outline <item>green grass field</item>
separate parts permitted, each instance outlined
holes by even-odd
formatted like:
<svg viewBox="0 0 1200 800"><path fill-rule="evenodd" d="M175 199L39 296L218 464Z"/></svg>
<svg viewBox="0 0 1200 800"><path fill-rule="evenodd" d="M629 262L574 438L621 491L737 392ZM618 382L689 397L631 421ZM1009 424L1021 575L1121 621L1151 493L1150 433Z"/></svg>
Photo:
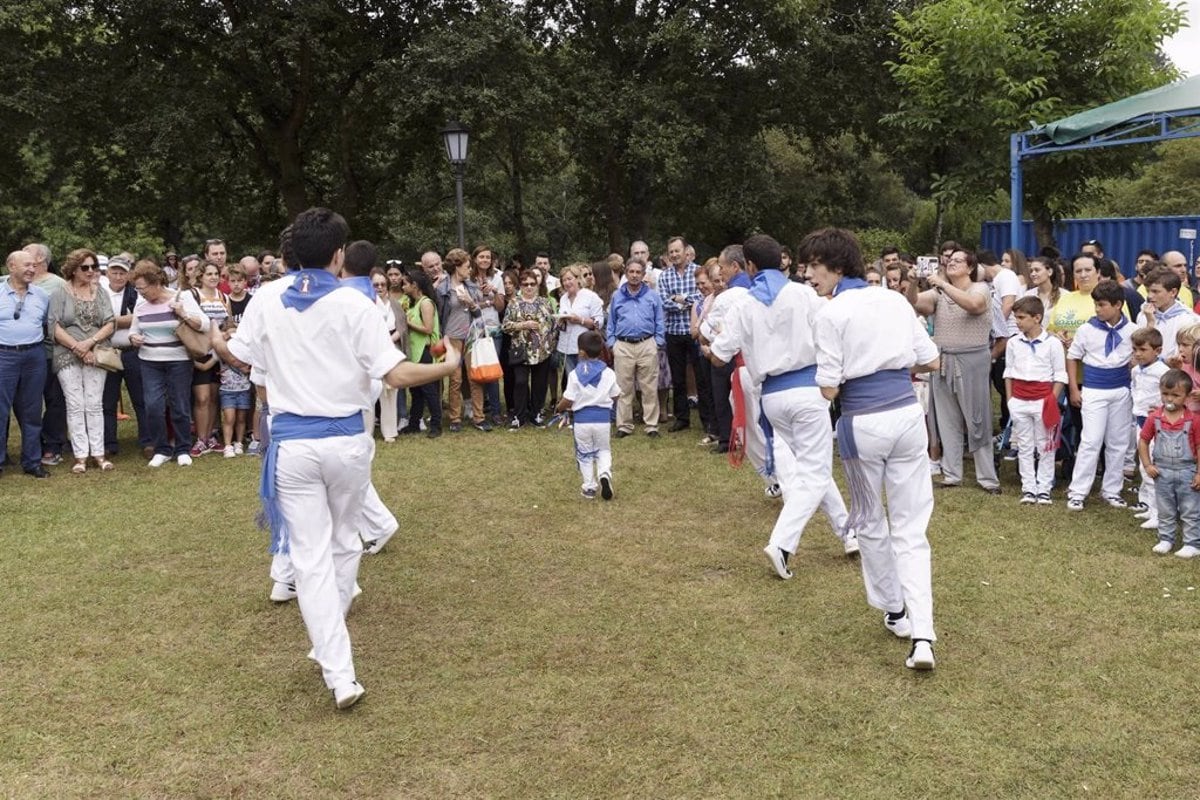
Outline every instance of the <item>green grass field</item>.
<svg viewBox="0 0 1200 800"><path fill-rule="evenodd" d="M296 606L268 603L266 536L253 528L258 459L204 456L191 468L146 469L138 456L123 455L114 473L76 476L61 466L44 482L8 470L0 481L0 797L564 797L951 797L1197 797L1195 682L1198 564L1149 554L1154 535L1137 529L1129 513L1091 504L1083 514L1017 505L1014 464L1004 464L1004 497L969 488L938 494L932 528L938 667L921 675L902 668L907 649L866 605L857 562L846 558L822 516L807 528L790 583L775 579L761 551L777 509L749 467L737 471L695 445L698 432L615 442L615 502L581 500L569 434L528 430L410 439L379 447L374 473L379 492L401 520L401 531L381 555L364 559L360 580L365 591L349 617L357 667L368 696L351 711L337 713L312 662Z"/></svg>

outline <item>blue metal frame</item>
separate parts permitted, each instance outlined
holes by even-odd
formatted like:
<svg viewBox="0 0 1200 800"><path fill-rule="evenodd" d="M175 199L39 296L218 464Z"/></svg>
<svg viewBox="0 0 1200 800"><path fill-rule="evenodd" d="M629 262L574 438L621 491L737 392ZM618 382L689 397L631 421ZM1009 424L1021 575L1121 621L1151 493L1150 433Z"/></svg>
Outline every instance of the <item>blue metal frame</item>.
<svg viewBox="0 0 1200 800"><path fill-rule="evenodd" d="M1132 118L1091 136L1066 144L1057 144L1039 129L1010 135L1010 157L1011 203L1010 236L1011 246L1016 250L1020 245L1020 224L1023 218L1023 174L1021 162L1026 159L1054 153L1110 147L1132 144L1159 142L1200 136L1200 107L1184 110L1157 112ZM1181 126L1171 127L1172 122L1190 120ZM1156 130L1152 134L1145 131Z"/></svg>

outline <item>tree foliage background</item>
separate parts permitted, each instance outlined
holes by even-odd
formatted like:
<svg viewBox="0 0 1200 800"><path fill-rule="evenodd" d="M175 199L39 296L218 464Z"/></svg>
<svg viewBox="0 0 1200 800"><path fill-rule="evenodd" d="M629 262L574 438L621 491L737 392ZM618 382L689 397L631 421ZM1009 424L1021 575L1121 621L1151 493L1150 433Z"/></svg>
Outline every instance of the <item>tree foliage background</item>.
<svg viewBox="0 0 1200 800"><path fill-rule="evenodd" d="M834 223L859 229L871 245L890 241L924 252L939 235L975 240L980 218L1003 207L1008 133L1167 82L1176 75L1160 46L1181 24L1181 11L1165 0L740 0L85 0L28 0L0 5L0 43L11 56L0 64L0 230L12 246L37 238L61 250L84 245L157 254L167 245L193 251L209 235L228 239L235 254L272 244L287 219L311 204L331 205L348 217L355 237L371 238L401 258L454 244L453 180L437 130L450 118L473 129L466 192L468 238L512 254L546 250L560 260L624 251L635 237L659 244L671 232L687 235L703 254L761 229L792 243L815 225ZM1055 219L1111 196L1120 208L1137 208L1135 184L1176 161L1196 163L1195 150L1124 148L1120 154L1039 163L1028 178L1028 202L1036 218Z"/></svg>

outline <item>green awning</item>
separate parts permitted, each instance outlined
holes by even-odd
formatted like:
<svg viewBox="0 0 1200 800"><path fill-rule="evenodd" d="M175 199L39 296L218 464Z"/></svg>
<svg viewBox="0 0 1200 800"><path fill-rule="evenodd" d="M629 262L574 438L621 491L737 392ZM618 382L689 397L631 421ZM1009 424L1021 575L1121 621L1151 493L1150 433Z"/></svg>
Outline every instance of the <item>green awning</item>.
<svg viewBox="0 0 1200 800"><path fill-rule="evenodd" d="M1066 145L1100 133L1135 118L1148 114L1189 110L1200 108L1200 76L1196 76L1073 115L1040 127L1035 131L1048 137L1057 145Z"/></svg>

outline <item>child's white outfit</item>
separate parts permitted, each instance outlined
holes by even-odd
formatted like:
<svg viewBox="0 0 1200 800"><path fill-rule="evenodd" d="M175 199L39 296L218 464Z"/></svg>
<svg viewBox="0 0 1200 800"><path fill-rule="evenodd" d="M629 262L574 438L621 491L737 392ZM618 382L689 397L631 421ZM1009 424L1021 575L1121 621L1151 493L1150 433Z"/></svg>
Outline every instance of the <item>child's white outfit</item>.
<svg viewBox="0 0 1200 800"><path fill-rule="evenodd" d="M1009 338L1006 350L1006 364L1003 377L1012 381L1012 396L1008 403L1018 455L1023 497L1031 494L1047 504L1054 480L1054 457L1061 418L1053 391L1053 384L1067 384L1064 347L1058 338L1043 331L1032 340L1021 334Z"/></svg>
<svg viewBox="0 0 1200 800"><path fill-rule="evenodd" d="M1102 322L1095 316L1078 328L1067 355L1069 359L1082 361L1083 370L1081 395L1082 431L1073 474L1068 489L1068 501L1082 502L1090 492L1095 480L1101 445L1104 449L1106 462L1100 495L1113 505L1125 505L1120 497L1123 481L1123 467L1130 440L1128 427L1132 414L1130 363L1133 351L1131 341L1134 326L1124 317L1114 326Z"/></svg>
<svg viewBox="0 0 1200 800"><path fill-rule="evenodd" d="M611 480L612 458L610 439L611 414L614 401L621 395L614 371L598 359L582 359L568 375L567 385L562 397L572 402L574 440L577 461L583 480L582 489L585 496L595 496L601 477Z"/></svg>
<svg viewBox="0 0 1200 800"><path fill-rule="evenodd" d="M1134 365L1131 375L1131 387L1133 418L1133 435L1135 443L1151 410L1161 404L1160 380L1162 376L1170 368L1160 359L1149 365ZM1138 495L1138 502L1145 505L1150 514L1149 521L1144 527L1156 529L1157 511L1154 480L1146 472L1144 466L1139 464L1141 479Z"/></svg>

